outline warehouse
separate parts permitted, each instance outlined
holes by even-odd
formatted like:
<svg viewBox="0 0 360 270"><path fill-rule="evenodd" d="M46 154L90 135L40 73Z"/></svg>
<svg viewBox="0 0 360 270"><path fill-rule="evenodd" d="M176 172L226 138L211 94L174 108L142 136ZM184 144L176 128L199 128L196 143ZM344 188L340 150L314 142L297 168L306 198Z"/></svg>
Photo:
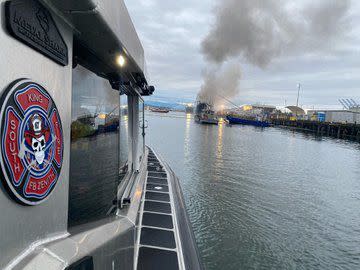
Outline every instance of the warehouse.
<svg viewBox="0 0 360 270"><path fill-rule="evenodd" d="M325 114L325 122L334 123L349 123L351 124L360 123L360 112L353 111L347 110L321 110L323 111L317 110L308 110L307 113L308 117L312 119L315 118L312 116L316 115L315 116L319 114Z"/></svg>

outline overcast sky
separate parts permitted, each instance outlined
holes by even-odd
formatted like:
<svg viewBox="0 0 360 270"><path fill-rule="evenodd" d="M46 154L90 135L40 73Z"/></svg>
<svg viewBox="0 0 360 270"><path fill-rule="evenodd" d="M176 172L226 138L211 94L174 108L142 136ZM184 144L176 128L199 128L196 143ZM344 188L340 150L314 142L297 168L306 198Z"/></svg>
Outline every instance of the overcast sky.
<svg viewBox="0 0 360 270"><path fill-rule="evenodd" d="M267 103L277 105L284 105L286 99L288 105L296 103L297 86L299 82L303 87L299 103L307 107L327 105L336 106L339 98L353 98L360 103L360 5L359 1L353 0L349 9L346 13L347 26L346 31L337 42L337 46L327 53L321 53L322 44L317 52L308 52L292 54L284 54L274 59L265 67L260 68L250 63L240 55L235 61L239 61L241 65L242 76L239 93L234 99L238 104L249 103ZM222 0L179 0L175 1L157 0L125 0L127 6L145 50L148 72L152 84L156 86L156 96L174 97L194 100L203 83L203 74L208 65L202 53L201 43L208 35L216 21L216 6ZM302 4L304 0L298 0ZM301 36L303 33L295 33Z"/></svg>

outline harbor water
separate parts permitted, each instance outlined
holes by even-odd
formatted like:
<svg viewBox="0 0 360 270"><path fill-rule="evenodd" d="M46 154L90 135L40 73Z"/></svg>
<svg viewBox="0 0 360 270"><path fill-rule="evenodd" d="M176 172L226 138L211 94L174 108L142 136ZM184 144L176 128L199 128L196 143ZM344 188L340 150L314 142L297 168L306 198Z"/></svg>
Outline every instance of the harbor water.
<svg viewBox="0 0 360 270"><path fill-rule="evenodd" d="M276 128L259 128L248 126L229 126L222 124L216 126L195 124L190 114L179 113L159 114L147 112L147 144L152 146L169 164L180 178L189 214L205 267L209 270L222 269L360 269L360 144L327 138L321 138Z"/></svg>

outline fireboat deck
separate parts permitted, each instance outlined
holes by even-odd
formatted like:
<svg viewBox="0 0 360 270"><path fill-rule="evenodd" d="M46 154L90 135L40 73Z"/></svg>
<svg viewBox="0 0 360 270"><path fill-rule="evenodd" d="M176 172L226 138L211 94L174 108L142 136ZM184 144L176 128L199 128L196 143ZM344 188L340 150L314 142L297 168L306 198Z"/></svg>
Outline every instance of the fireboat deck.
<svg viewBox="0 0 360 270"><path fill-rule="evenodd" d="M168 270L185 269L183 254L174 200L172 192L172 185L168 178L168 173L153 151L149 150L147 179L145 180L144 189L139 215L139 221L137 239L137 245L135 253L137 256L136 269L141 270L149 270L153 269L162 270Z"/></svg>

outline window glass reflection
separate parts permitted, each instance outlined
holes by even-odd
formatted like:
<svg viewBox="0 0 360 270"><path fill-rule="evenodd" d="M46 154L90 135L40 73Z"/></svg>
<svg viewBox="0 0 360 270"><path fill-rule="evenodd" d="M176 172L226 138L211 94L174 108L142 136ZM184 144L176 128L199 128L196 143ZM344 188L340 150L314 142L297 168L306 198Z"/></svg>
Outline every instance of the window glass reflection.
<svg viewBox="0 0 360 270"><path fill-rule="evenodd" d="M120 98L120 130L119 128L120 136L120 174L124 176L126 173L128 169L128 134L129 125L128 120L128 99L126 95L122 95Z"/></svg>
<svg viewBox="0 0 360 270"><path fill-rule="evenodd" d="M120 103L119 92L112 89L108 81L99 77L79 65L73 71L72 112L71 137L70 170L69 199L69 217L68 215L69 226L74 226L103 218L114 213L113 201L116 197L117 187L120 181L119 172L119 140L119 125Z"/></svg>

